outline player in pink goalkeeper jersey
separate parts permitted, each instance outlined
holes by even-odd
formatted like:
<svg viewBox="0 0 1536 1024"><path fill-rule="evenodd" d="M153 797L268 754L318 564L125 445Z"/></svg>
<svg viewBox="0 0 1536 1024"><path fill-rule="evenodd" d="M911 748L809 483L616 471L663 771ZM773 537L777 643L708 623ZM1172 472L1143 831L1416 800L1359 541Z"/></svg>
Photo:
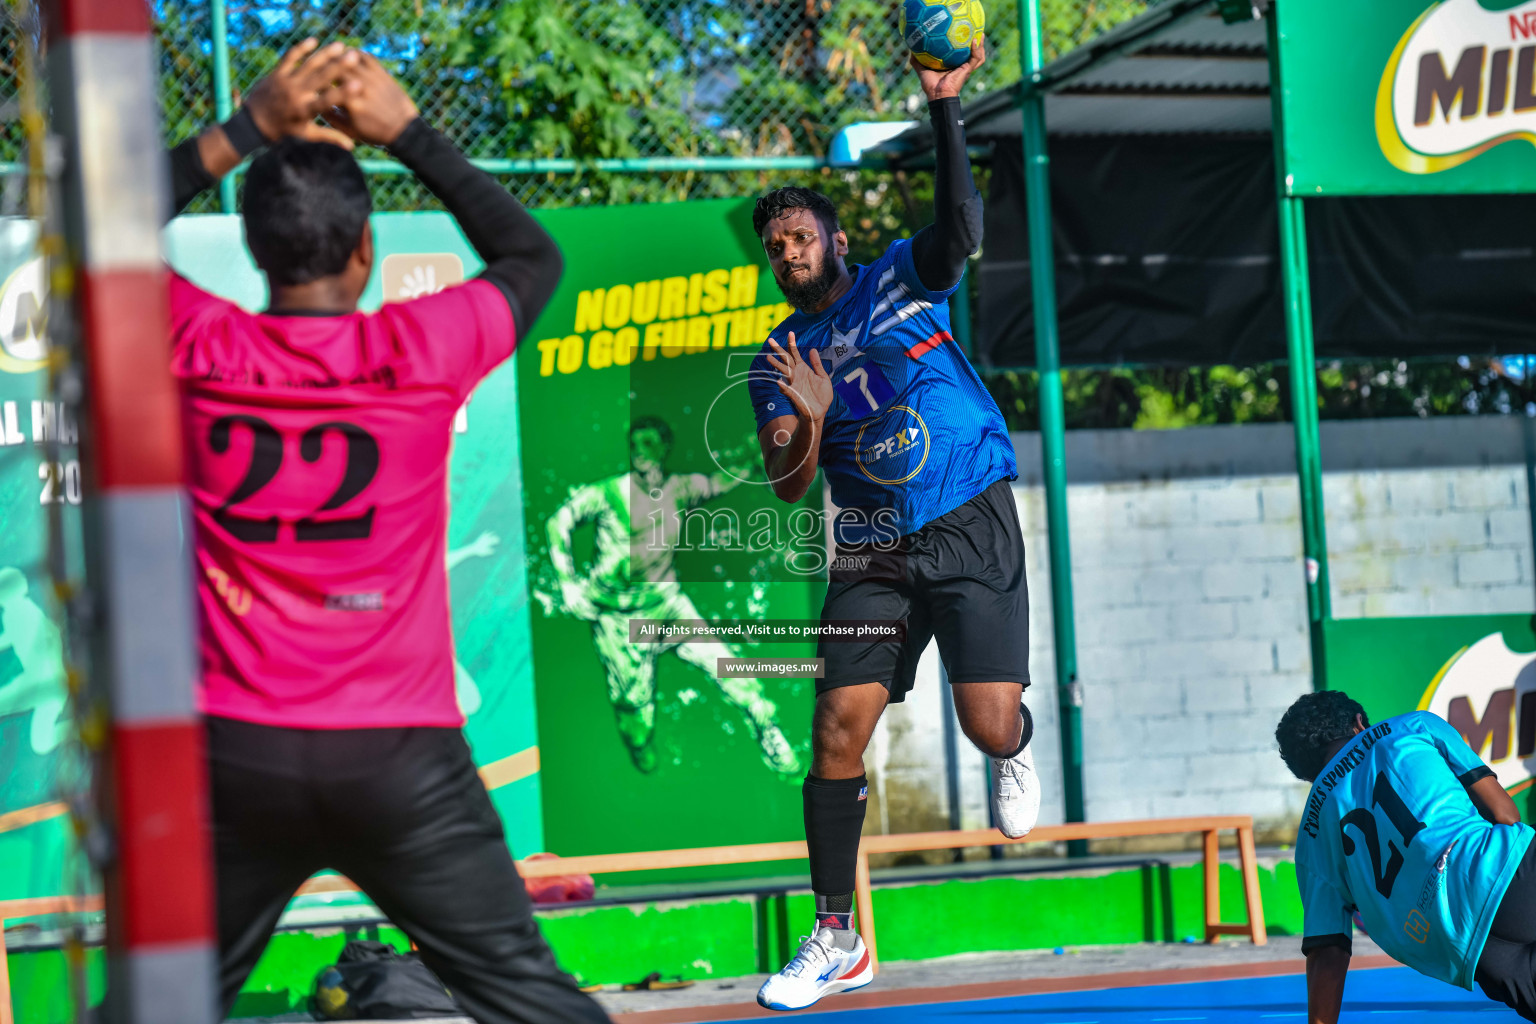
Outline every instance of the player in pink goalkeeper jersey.
<svg viewBox="0 0 1536 1024"><path fill-rule="evenodd" d="M506 359L553 292L563 267L557 246L516 201L429 126L380 63L363 53L309 42L291 52L230 121L176 147L170 156L177 211L250 153L266 146L245 177L242 210L247 243L270 288L268 309L252 314L173 275L169 298L174 371L181 381L201 609L202 705L207 718L215 837L223 1010L227 1013L295 889L318 869L333 868L352 878L411 939L467 1012L480 1022L604 1021L606 1016L558 967L533 922L529 900L460 729L445 564L449 454L454 414L481 378ZM355 308L374 265L368 185L341 137L314 122L320 113L354 140L390 149L453 214L486 267L475 280L366 315Z"/></svg>

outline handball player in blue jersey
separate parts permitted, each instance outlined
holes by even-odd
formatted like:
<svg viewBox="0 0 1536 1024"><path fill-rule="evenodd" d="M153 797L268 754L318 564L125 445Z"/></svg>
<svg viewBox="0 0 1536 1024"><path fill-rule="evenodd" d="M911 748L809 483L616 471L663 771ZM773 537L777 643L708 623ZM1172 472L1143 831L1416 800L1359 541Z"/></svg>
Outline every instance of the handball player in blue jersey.
<svg viewBox="0 0 1536 1024"><path fill-rule="evenodd" d="M869 956L851 921L857 852L867 802L862 755L884 708L912 688L917 661L931 639L937 638L963 731L992 760L996 824L1011 838L1027 834L1039 816L1040 790L1029 749L1033 728L1021 695L1028 682L1028 615L1022 536L1009 482L1018 475L1012 444L999 409L950 333L946 300L960 285L968 258L982 242L981 200L972 181L958 93L985 57L979 36L966 65L944 73L917 67L935 134L935 221L865 266L846 266L847 240L829 199L805 188L780 188L759 198L752 219L777 283L794 312L777 327L752 365L749 383L767 475L780 500L801 501L821 468L839 511L831 522L837 548L821 619L904 622L902 640L819 643L826 673L817 682L811 769L802 789L817 926L792 960L759 990L759 1003L775 1010L799 1009L830 993L861 987L873 978Z"/></svg>
<svg viewBox="0 0 1536 1024"><path fill-rule="evenodd" d="M1491 997L1536 1022L1536 851L1533 834L1492 772L1455 729L1434 714L1418 710L1371 725L1361 706L1338 690L1303 695L1283 716L1275 733L1282 757L1295 776L1312 783L1296 845L1296 871L1304 908L1303 952L1306 956L1309 1024L1337 1024L1351 952L1351 923L1356 913L1369 936L1396 960L1426 975L1470 990L1474 981Z"/></svg>

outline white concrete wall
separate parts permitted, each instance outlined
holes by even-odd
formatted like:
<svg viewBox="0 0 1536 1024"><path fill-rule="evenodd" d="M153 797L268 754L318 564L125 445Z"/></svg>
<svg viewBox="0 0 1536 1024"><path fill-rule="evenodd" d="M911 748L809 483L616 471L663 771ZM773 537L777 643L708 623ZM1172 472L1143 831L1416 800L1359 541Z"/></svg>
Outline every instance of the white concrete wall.
<svg viewBox="0 0 1536 1024"><path fill-rule="evenodd" d="M1307 788L1288 775L1273 745L1273 729L1282 711L1312 685L1291 430L1282 426L1242 426L1163 432L1076 432L1069 434L1068 465L1079 675L1084 684L1085 787L1089 820L1206 813L1251 813L1263 825L1283 830L1297 820ZM1536 607L1524 455L1518 420L1460 419L1327 424L1323 428L1325 487L1334 614L1339 617L1522 612ZM929 650L916 692L888 713L866 759L873 782L869 831L906 831L947 825L942 712L936 651ZM1015 488L1026 545L1031 604L1032 687L1026 696L1037 721L1036 757L1046 783L1045 822L1062 820L1049 572L1037 434L1018 434L1021 477ZM968 828L986 823L985 762L960 736L961 825Z"/></svg>
<svg viewBox="0 0 1536 1024"><path fill-rule="evenodd" d="M1311 685L1295 481L1275 476L1078 485L1070 489L1079 673L1084 685L1084 782L1089 818L1099 820L1243 811L1265 819L1296 817L1306 788L1287 780L1270 741L1278 714ZM1033 675L1046 685L1054 675L1043 494L1038 487L1018 491L1027 547L1041 551L1030 578L1036 589ZM1051 703L1052 689L1042 684L1040 704Z"/></svg>
<svg viewBox="0 0 1536 1024"><path fill-rule="evenodd" d="M1531 524L1523 465L1329 474L1325 479L1334 616L1343 618L1530 612L1536 588L1532 573Z"/></svg>

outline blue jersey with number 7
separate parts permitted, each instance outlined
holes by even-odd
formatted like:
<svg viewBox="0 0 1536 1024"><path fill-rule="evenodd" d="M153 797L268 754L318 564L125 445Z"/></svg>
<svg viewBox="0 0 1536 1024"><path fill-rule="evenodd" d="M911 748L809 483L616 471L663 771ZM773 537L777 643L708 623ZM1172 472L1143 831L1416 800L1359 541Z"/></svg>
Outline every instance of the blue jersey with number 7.
<svg viewBox="0 0 1536 1024"><path fill-rule="evenodd" d="M1304 907L1304 951L1350 933L1352 910L1357 910L1368 935L1395 959L1433 978L1469 988L1492 921L1534 833L1526 824L1494 825L1478 814L1466 787L1492 773L1448 722L1421 710L1382 721L1354 738L1318 775L1304 810L1296 848L1296 871Z"/></svg>
<svg viewBox="0 0 1536 1024"><path fill-rule="evenodd" d="M914 266L910 239L900 239L872 264L852 267L853 288L829 308L811 317L795 311L771 335L785 349L792 331L803 358L816 348L831 378L835 397L826 416L819 458L835 503L842 509L891 510L879 521L887 533L908 534L972 499L996 481L1018 476L1014 451L1000 411L951 334L946 300L955 288L934 292L923 285ZM751 366L749 386L759 430L778 417L796 414L793 406L776 385L778 375L766 361L767 343ZM848 520L839 523L842 539L860 539Z"/></svg>

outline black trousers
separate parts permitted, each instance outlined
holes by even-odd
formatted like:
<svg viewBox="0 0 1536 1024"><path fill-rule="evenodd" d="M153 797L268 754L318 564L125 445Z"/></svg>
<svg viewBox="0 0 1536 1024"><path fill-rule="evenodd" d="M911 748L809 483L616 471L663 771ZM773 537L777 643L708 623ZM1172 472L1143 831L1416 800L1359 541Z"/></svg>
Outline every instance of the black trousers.
<svg viewBox="0 0 1536 1024"><path fill-rule="evenodd" d="M1489 997L1510 1007L1526 1020L1536 1021L1536 842L1532 842L1501 903L1475 972L1475 980Z"/></svg>
<svg viewBox="0 0 1536 1024"><path fill-rule="evenodd" d="M227 1015L297 887L318 870L332 868L352 879L418 945L422 958L480 1024L547 1024L608 1021L606 1013L560 970L532 917L530 900L507 847L501 822L476 772L467 744L458 729L429 728L294 730L213 718L207 720L215 841L222 1012Z"/></svg>

